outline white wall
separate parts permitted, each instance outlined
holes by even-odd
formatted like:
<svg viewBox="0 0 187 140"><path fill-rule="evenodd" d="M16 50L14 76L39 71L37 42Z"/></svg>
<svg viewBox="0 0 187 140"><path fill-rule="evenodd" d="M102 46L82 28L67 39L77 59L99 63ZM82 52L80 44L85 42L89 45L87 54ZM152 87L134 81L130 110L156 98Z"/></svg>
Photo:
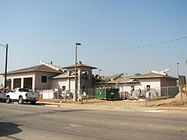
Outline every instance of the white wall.
<svg viewBox="0 0 187 140"><path fill-rule="evenodd" d="M161 93L161 80L159 79L139 79L139 82L141 83L134 85L134 90L137 91L138 91L139 87L142 91L145 90L146 90L147 85L150 85L151 90L152 89L156 89L158 92L159 96L161 96L160 91ZM120 92L127 92L131 93L131 85L125 85L121 84L120 86L119 84Z"/></svg>
<svg viewBox="0 0 187 140"><path fill-rule="evenodd" d="M51 82L51 88L53 89L57 88L58 89L62 89L62 86L65 86L67 88L64 90L69 90L69 80L67 79L52 79ZM70 91L73 92L75 91L75 81L71 79L70 82Z"/></svg>
<svg viewBox="0 0 187 140"><path fill-rule="evenodd" d="M147 85L150 85L150 88L156 89L160 89L161 84L161 80L159 79L139 79L140 85L135 86L135 90L138 90L139 88L142 89L146 89Z"/></svg>
<svg viewBox="0 0 187 140"><path fill-rule="evenodd" d="M51 83L51 79L48 78L55 75L55 73L43 72L35 72L35 88L38 89L50 89ZM47 76L47 82L46 83L42 83L41 81L41 77L43 76Z"/></svg>
<svg viewBox="0 0 187 140"><path fill-rule="evenodd" d="M75 80L72 79L70 82L70 90L71 92L75 92Z"/></svg>
<svg viewBox="0 0 187 140"><path fill-rule="evenodd" d="M35 89L49 89L51 85L49 84L51 84L51 80L49 79L48 78L54 75L55 75L55 73L43 72L27 72L29 73L25 73L15 74L7 75L7 79L11 79L11 85L12 83L11 89L13 86L13 79L21 78L20 79L22 80L21 85L22 88L23 86L23 80L24 78L28 78L32 77L32 87L33 85L32 89L34 90ZM41 76L47 76L47 81L46 83L42 83L41 80Z"/></svg>
<svg viewBox="0 0 187 140"><path fill-rule="evenodd" d="M64 79L52 79L51 82L51 87L52 89L57 88L58 89L62 89L62 86L65 86L67 91L68 87L68 81Z"/></svg>
<svg viewBox="0 0 187 140"><path fill-rule="evenodd" d="M32 87L34 90L35 86L34 82L35 78L35 74L33 73L25 73L23 74L19 74L7 75L7 80L10 79L11 79L11 89L13 89L13 82L14 80L12 79L16 79L20 78L21 80L21 86L23 89L23 79L26 78L32 78L33 82L32 86L34 87ZM3 84L4 82L4 77L3 79Z"/></svg>
<svg viewBox="0 0 187 140"><path fill-rule="evenodd" d="M131 86L127 85L120 85L119 87L119 91L122 92L129 92L130 94L131 90Z"/></svg>

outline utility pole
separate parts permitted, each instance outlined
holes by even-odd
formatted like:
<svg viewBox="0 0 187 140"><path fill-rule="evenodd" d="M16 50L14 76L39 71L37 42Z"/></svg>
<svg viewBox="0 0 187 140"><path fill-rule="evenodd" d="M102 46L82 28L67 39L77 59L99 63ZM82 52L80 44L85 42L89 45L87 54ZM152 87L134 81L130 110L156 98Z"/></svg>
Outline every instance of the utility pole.
<svg viewBox="0 0 187 140"><path fill-rule="evenodd" d="M177 62L177 68L178 82L179 88L179 92L181 95L181 104L183 104L183 97L182 88L180 76L179 71L179 62Z"/></svg>
<svg viewBox="0 0 187 140"><path fill-rule="evenodd" d="M73 97L75 102L76 100L77 102L77 46L81 46L81 43L77 42L75 48L75 92Z"/></svg>
<svg viewBox="0 0 187 140"><path fill-rule="evenodd" d="M6 44L6 54L5 58L6 56L5 61L5 72L4 79L5 77L4 82L4 88L8 87L7 86L7 73L8 59L8 44Z"/></svg>

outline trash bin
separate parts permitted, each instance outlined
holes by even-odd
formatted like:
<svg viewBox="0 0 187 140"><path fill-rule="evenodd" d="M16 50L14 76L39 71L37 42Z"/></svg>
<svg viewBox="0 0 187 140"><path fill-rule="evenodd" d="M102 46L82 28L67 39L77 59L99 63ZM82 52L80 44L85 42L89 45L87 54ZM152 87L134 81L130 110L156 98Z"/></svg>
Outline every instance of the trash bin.
<svg viewBox="0 0 187 140"><path fill-rule="evenodd" d="M96 98L98 99L111 100L120 99L119 90L118 88L97 88L96 91Z"/></svg>

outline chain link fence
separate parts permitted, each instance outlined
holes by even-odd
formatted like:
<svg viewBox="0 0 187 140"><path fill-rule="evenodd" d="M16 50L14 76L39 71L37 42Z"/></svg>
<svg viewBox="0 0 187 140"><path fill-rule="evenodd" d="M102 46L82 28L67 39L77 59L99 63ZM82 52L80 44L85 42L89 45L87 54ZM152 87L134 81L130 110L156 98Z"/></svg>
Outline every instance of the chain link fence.
<svg viewBox="0 0 187 140"><path fill-rule="evenodd" d="M68 100L72 100L74 99L75 91L74 89L70 90L54 89L37 89L35 90L38 94L39 93L40 100L41 99L59 99ZM95 98L95 88L87 88L89 89L85 89L77 90L77 94L76 96L78 100L86 100L91 98Z"/></svg>
<svg viewBox="0 0 187 140"><path fill-rule="evenodd" d="M160 89L151 89L151 90L146 92L145 101L146 106L156 106L162 104L167 104L168 106L171 104L169 103L174 101L174 97L179 93L179 87L177 86L169 86L167 87L163 87Z"/></svg>
<svg viewBox="0 0 187 140"><path fill-rule="evenodd" d="M156 88L142 89L141 92L139 90L135 90L130 92L123 92L119 91L119 95L121 100L131 100L144 101L146 106L154 106L158 104L163 100L170 99L174 97L178 94L179 90L180 89L176 86L167 86L169 87ZM57 99L68 100L72 100L75 98L73 98L75 94L75 90L71 90L53 89L37 89L36 91L39 93L40 99ZM77 90L77 100L85 100L92 99L96 98L96 88L87 88L89 89L85 89ZM187 85L186 88L187 90ZM187 96L187 91L186 94Z"/></svg>

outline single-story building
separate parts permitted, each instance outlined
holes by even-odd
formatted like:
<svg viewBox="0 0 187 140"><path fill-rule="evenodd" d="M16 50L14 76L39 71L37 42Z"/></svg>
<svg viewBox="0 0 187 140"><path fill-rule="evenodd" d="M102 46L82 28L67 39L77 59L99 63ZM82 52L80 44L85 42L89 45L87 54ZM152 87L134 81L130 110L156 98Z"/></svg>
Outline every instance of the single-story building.
<svg viewBox="0 0 187 140"><path fill-rule="evenodd" d="M30 67L17 70L11 71L7 73L7 88L12 89L19 87L24 88L33 89L31 90L42 89L48 89L51 87L49 77L62 73L62 69L56 67L52 64L44 63L42 61L40 65ZM3 79L3 84L4 82L4 78ZM4 76L4 74L2 75Z"/></svg>
<svg viewBox="0 0 187 140"><path fill-rule="evenodd" d="M90 66L83 64L79 61L77 64L77 90L78 94L82 93L83 91L87 93L90 96L94 96L95 92L95 81L92 72L93 69L97 69L96 67ZM65 72L61 74L54 76L50 77L51 83L51 87L53 88L62 89L62 91L66 91L67 90L73 93L75 92L75 64L68 66L63 68Z"/></svg>
<svg viewBox="0 0 187 140"><path fill-rule="evenodd" d="M75 65L68 66L63 68L55 65L54 64L45 62L41 62L41 64L39 65L26 68L8 72L7 75L7 88L12 89L19 87L23 88L27 88L33 90L33 91L45 89L58 89L62 91L66 91L67 90L73 93L75 92ZM77 86L78 94L83 91L87 93L94 94L91 90L95 88L94 77L93 79L92 70L97 68L95 67L90 66L80 63L82 62L78 62L77 65ZM4 82L4 77L3 79L3 84Z"/></svg>
<svg viewBox="0 0 187 140"><path fill-rule="evenodd" d="M154 96L175 96L178 92L177 81L178 79L174 77L168 76L167 74L151 73L153 72L145 74L136 76L122 76L115 80L101 81L97 83L97 87L117 87L119 88L121 93L128 93L131 95L134 93L138 94L138 90L141 89L142 93L143 92L151 91L153 97Z"/></svg>

